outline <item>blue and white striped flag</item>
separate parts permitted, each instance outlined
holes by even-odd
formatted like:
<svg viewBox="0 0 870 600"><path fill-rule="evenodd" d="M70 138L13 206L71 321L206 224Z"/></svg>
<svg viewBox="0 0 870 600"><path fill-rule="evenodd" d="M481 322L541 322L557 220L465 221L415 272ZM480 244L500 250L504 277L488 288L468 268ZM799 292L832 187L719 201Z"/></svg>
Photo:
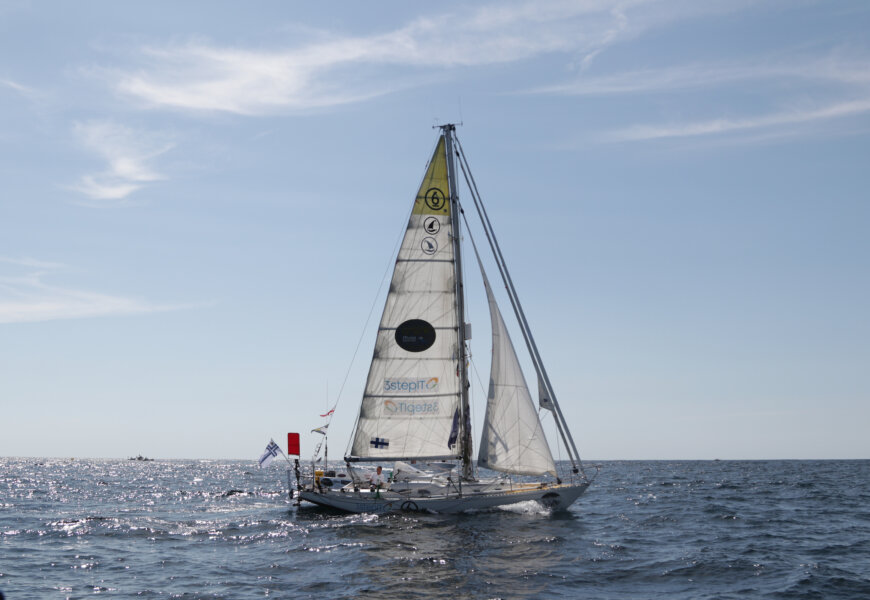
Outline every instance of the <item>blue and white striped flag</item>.
<svg viewBox="0 0 870 600"><path fill-rule="evenodd" d="M279 446L271 439L270 442L267 446L264 452L259 459L259 467L262 468L268 466L277 456L280 451Z"/></svg>

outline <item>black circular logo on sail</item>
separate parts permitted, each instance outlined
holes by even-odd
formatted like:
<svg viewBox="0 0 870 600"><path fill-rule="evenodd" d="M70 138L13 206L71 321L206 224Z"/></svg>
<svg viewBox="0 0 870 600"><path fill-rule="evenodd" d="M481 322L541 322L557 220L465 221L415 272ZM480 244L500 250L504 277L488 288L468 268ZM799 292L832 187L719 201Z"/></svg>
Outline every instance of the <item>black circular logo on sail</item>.
<svg viewBox="0 0 870 600"><path fill-rule="evenodd" d="M436 332L433 326L429 323L423 320L417 319L413 319L404 322L397 327L395 334L396 343L405 350L411 352L421 352L428 349L434 344L436 337Z"/></svg>
<svg viewBox="0 0 870 600"><path fill-rule="evenodd" d="M447 200L442 190L434 187L427 190L424 197L424 200L426 204L431 210L438 211L444 210Z"/></svg>

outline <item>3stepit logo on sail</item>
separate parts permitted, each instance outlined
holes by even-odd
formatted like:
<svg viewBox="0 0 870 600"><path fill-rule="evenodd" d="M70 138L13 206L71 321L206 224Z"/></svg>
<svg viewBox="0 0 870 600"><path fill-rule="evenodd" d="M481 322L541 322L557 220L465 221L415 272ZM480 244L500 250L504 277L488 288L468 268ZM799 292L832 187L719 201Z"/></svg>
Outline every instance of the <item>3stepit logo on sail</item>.
<svg viewBox="0 0 870 600"><path fill-rule="evenodd" d="M437 390L439 382L438 377L428 378L388 378L384 380L384 392L397 392L411 394L433 392ZM440 408L437 400L429 402L423 401L411 401L386 399L384 403L384 409L391 414L421 415L425 414L434 415L440 413Z"/></svg>
<svg viewBox="0 0 870 600"><path fill-rule="evenodd" d="M414 393L433 392L437 390L439 383L439 377L432 377L428 378L385 378L383 391L388 392L400 392L414 394Z"/></svg>

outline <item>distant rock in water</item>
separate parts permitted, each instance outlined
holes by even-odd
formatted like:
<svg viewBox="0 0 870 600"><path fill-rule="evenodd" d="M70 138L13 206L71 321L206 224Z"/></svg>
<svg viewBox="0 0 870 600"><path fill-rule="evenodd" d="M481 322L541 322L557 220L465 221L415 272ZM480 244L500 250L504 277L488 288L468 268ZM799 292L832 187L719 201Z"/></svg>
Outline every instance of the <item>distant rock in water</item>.
<svg viewBox="0 0 870 600"><path fill-rule="evenodd" d="M233 489L232 489L220 495L222 496L220 497L227 497L237 495L247 495L250 493L243 490Z"/></svg>

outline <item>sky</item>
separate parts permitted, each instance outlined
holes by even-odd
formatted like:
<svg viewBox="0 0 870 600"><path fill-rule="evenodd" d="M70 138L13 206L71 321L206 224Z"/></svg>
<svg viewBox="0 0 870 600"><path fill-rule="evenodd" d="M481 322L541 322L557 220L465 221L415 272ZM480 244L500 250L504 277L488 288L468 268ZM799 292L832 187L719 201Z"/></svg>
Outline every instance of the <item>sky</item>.
<svg viewBox="0 0 870 600"><path fill-rule="evenodd" d="M767 0L562 0L408 3L55 2L6 1L0 11L0 456L206 458L255 459L271 437L283 445L288 431L302 432L302 457L310 457L327 409L337 407L329 429L330 458L342 457L358 409L395 247L438 133L432 126L454 121L572 434L585 460L870 458L870 197L870 3L857 1ZM489 368L489 315L467 269L472 344L474 420L479 427Z"/></svg>

